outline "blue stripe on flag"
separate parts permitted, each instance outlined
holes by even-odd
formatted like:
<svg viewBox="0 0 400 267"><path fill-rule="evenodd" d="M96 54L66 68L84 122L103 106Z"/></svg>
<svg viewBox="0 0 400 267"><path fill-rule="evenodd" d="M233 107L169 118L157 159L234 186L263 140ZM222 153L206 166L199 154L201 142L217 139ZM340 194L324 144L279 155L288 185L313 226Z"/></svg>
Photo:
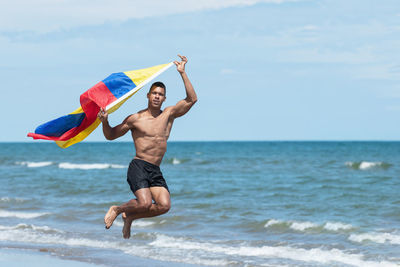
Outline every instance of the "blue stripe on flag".
<svg viewBox="0 0 400 267"><path fill-rule="evenodd" d="M103 83L107 86L110 91L117 99L124 95L131 90L136 87L136 86L130 78L122 72L118 72L120 73L114 73L109 76L105 79L104 78Z"/></svg>
<svg viewBox="0 0 400 267"><path fill-rule="evenodd" d="M78 127L82 122L85 117L85 113L79 113L77 114L69 114L43 124L37 127L35 131L36 134L40 134L48 136L56 137L60 137L61 136L66 132L73 128Z"/></svg>

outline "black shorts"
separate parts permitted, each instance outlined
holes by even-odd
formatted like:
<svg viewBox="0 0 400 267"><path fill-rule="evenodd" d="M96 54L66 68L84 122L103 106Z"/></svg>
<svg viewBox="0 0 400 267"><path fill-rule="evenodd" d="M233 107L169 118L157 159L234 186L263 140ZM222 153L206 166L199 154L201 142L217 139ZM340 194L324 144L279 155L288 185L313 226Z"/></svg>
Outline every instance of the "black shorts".
<svg viewBox="0 0 400 267"><path fill-rule="evenodd" d="M153 164L143 160L138 159L134 159L130 162L127 174L127 180L133 193L135 193L138 189L154 187L158 186L165 187L169 191L168 187L164 178L162 174L159 166Z"/></svg>

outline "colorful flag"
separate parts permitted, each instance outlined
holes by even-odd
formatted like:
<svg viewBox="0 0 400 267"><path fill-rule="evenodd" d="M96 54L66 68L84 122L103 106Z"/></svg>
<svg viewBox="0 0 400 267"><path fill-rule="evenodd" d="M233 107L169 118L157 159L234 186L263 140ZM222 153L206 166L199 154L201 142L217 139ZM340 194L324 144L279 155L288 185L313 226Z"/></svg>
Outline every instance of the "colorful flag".
<svg viewBox="0 0 400 267"><path fill-rule="evenodd" d="M62 148L68 147L83 140L101 123L97 116L100 108L104 108L109 114L116 110L127 100L141 88L157 76L173 65L172 61L171 63L159 65L144 69L115 73L112 74L88 90L80 96L80 102L81 106L77 109L69 114L43 124L37 127L34 133L28 133L28 136L37 139L53 140Z"/></svg>

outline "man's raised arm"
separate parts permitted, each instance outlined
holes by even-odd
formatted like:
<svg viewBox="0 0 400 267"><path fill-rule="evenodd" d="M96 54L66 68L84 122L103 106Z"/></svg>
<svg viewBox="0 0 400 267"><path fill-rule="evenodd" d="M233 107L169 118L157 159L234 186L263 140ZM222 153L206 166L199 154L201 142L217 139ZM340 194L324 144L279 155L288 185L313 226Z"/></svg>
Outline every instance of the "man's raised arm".
<svg viewBox="0 0 400 267"><path fill-rule="evenodd" d="M128 121L130 117L128 117L120 124L114 127L110 127L108 120L108 114L102 107L98 113L98 117L102 123L103 133L104 135L107 140L113 140L125 134L130 130L130 125L129 127Z"/></svg>
<svg viewBox="0 0 400 267"><path fill-rule="evenodd" d="M181 62L175 61L174 62L174 63L177 67L177 71L180 73L183 80L186 92L186 98L180 101L173 107L172 112L173 117L177 118L183 115L188 112L193 105L197 102L197 96L191 83L185 71L185 65L188 61L186 57L178 55L181 59Z"/></svg>

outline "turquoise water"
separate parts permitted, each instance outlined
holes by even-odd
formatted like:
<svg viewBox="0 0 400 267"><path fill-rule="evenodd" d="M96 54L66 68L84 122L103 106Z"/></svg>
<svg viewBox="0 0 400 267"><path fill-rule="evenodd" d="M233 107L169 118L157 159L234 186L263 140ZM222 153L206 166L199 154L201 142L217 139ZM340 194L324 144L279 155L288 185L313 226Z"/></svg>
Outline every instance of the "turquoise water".
<svg viewBox="0 0 400 267"><path fill-rule="evenodd" d="M118 218L110 230L104 230L103 217L109 206L125 202L133 197L126 180L126 169L134 153L133 143L82 143L64 150L51 143L0 143L0 247L44 249L55 255L113 266L132 266L132 257L165 261L165 266L172 264L222 266L399 266L400 259L400 142L170 142L161 168L171 191L172 205L170 212L159 217L135 221L132 229L133 237L128 240L121 239L122 221Z"/></svg>

